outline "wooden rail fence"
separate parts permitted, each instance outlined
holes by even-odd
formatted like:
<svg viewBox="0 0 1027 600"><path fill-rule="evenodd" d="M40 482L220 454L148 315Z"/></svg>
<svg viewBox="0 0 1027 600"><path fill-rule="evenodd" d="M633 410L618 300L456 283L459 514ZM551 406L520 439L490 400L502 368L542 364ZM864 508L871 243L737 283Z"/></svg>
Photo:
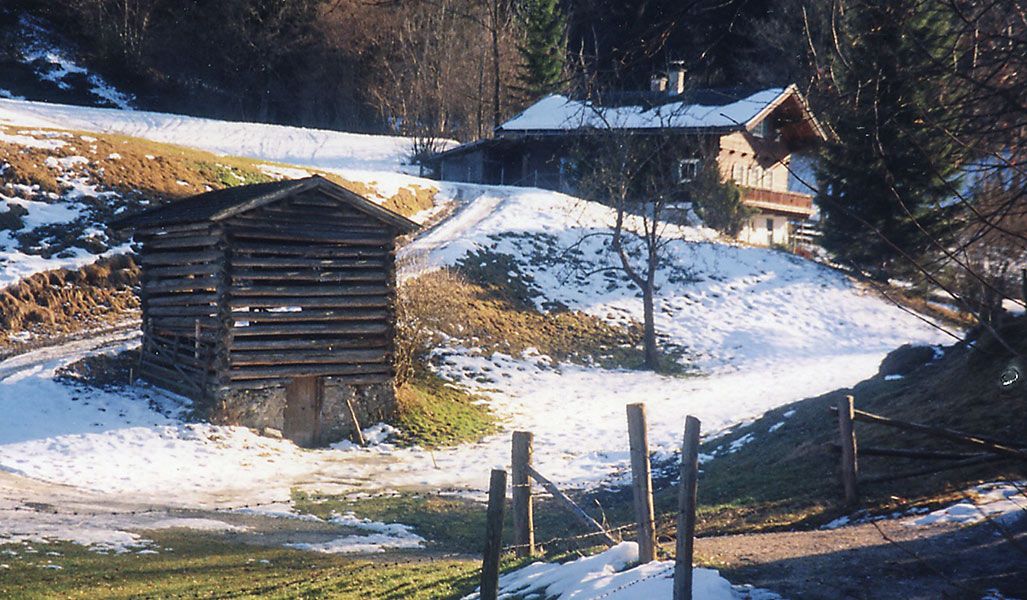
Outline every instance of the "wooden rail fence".
<svg viewBox="0 0 1027 600"><path fill-rule="evenodd" d="M611 529L606 527L586 512L555 484L534 467L533 433L524 431L513 431L511 457L511 507L513 530L513 545L506 548L519 557L534 557L537 549L534 528L533 482L537 483L552 496L556 505L564 510L590 533L555 539L551 542L598 537L610 547L620 542L615 534L630 529L636 531L640 562L647 563L656 559L657 544L653 502L653 491L645 405L640 403L626 406L627 412L635 523ZM677 535L673 590L673 600L691 600L693 554L696 517L700 423L698 419L687 416L681 458L677 521ZM494 600L499 596L498 579L500 558L504 549L502 545L503 514L506 497L506 471L493 469L490 479L486 524L486 536L480 583L480 595L483 600Z"/></svg>
<svg viewBox="0 0 1027 600"><path fill-rule="evenodd" d="M840 478L845 500L849 506L859 503L859 484L875 484L911 478L963 467L1006 460L1015 460L1027 462L1027 450L1020 444L975 434L887 417L855 409L853 396L847 396L839 407L830 407L838 416L838 441L832 448L840 452ZM859 448L855 426L857 421L925 435L958 445L978 452L958 452L923 449L869 447ZM945 461L945 464L903 471L872 477L859 477L859 455L902 458L933 461Z"/></svg>

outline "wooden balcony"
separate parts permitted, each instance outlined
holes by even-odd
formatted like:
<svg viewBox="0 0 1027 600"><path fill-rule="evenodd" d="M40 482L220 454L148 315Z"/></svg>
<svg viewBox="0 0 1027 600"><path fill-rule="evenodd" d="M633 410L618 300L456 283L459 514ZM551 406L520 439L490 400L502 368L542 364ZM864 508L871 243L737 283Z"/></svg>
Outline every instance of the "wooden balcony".
<svg viewBox="0 0 1027 600"><path fill-rule="evenodd" d="M740 186L742 194L742 200L745 205L764 210L806 217L813 215L812 195L794 192L785 192L744 186Z"/></svg>

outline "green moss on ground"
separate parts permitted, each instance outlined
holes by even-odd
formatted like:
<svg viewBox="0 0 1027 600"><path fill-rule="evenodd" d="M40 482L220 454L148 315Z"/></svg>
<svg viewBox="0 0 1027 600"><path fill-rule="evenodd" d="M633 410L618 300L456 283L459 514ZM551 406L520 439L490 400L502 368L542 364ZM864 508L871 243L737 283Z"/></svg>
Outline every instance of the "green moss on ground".
<svg viewBox="0 0 1027 600"><path fill-rule="evenodd" d="M401 523L412 526L417 534L427 539L429 550L464 553L479 557L484 548L486 505L478 500L446 493L404 491L391 495L372 497L353 497L297 492L292 495L296 510L324 518L352 511L361 517L388 523ZM596 543L596 537L545 545L548 540L590 533L551 500L541 491L535 500L534 517L536 542L553 556L563 556L566 551L587 549ZM512 545L512 512L508 507L504 514L503 545ZM489 471L487 466L482 469L482 479L487 483ZM520 564L509 555L509 566Z"/></svg>
<svg viewBox="0 0 1027 600"><path fill-rule="evenodd" d="M420 367L416 370L414 378L397 388L398 415L394 422L401 432L399 442L406 444L434 448L476 441L498 429L497 418L480 397L468 393L464 388L448 382Z"/></svg>
<svg viewBox="0 0 1027 600"><path fill-rule="evenodd" d="M157 554L102 555L69 543L35 544L37 554L25 554L20 543L0 547L20 553L16 556L4 555L2 562L11 568L0 570L0 597L26 599L71 597L117 599L128 598L264 598L281 599L308 598L408 600L413 599L459 598L476 588L480 563L479 559L434 557L421 553L391 553L369 558L322 554L274 547L251 546L228 542L214 536L190 532L147 533L161 549ZM60 570L46 568L47 564L60 565ZM60 556L50 556L47 552L58 552Z"/></svg>

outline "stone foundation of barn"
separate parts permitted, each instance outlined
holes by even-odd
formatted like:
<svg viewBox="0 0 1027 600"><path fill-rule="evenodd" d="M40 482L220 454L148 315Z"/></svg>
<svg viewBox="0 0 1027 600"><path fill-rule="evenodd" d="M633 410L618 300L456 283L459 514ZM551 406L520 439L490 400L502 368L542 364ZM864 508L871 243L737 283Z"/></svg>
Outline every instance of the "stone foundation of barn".
<svg viewBox="0 0 1027 600"><path fill-rule="evenodd" d="M319 434L315 445L323 446L354 437L354 425L345 399L349 398L362 428L393 418L397 407L394 387L391 383L353 384L333 382L331 377L325 378L321 405ZM284 386L249 390L236 390L224 392L215 404L209 417L213 423L244 426L257 430L270 428L280 432L285 430L286 387Z"/></svg>

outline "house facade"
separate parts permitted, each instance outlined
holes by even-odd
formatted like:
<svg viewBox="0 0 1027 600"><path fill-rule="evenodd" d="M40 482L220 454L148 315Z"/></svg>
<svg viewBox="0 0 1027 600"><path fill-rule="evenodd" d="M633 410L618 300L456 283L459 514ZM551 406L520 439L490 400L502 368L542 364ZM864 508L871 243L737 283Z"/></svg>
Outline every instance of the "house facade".
<svg viewBox="0 0 1027 600"><path fill-rule="evenodd" d="M679 148L679 184L688 184L700 169L715 165L725 179L735 182L741 190L743 202L755 212L739 234L739 240L758 245L790 244L793 232L815 213L811 195L790 189L790 170L793 154L809 149L826 138L823 130L811 113L804 98L795 86L758 90L685 90L683 72L677 71L668 78L656 78L648 92L621 92L586 100L554 95L543 98L496 129L494 138L462 145L432 157L428 166L433 175L443 180L500 185L534 186L571 193L575 192L574 156L591 133L611 130L639 136L672 136L674 148Z"/></svg>

